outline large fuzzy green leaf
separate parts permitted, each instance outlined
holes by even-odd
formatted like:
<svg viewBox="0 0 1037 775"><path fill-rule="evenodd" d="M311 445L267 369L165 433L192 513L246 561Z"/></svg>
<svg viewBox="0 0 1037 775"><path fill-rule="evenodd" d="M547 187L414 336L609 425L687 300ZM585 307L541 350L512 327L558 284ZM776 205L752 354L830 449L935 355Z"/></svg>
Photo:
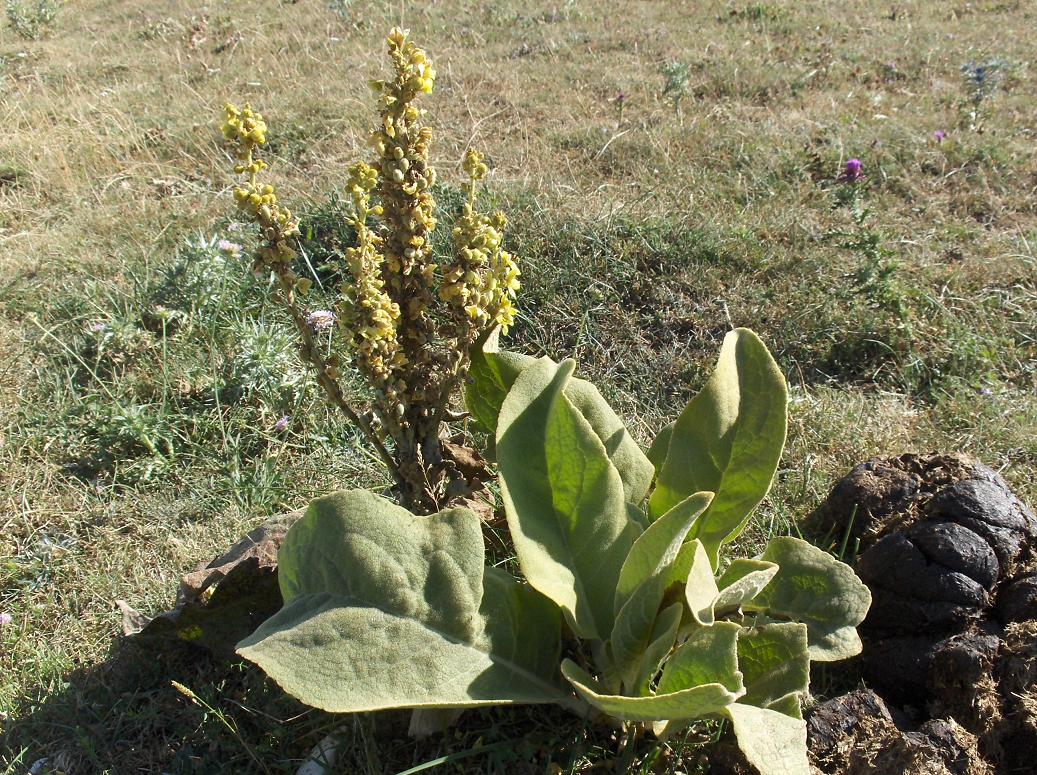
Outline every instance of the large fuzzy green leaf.
<svg viewBox="0 0 1037 775"><path fill-rule="evenodd" d="M862 646L856 627L865 617L872 601L870 591L849 567L826 552L800 539L780 536L770 542L760 559L777 564L780 568L769 584L742 607L746 610L765 612L769 617L803 622L808 629L810 659L820 661L832 661L850 657L859 653Z"/></svg>
<svg viewBox="0 0 1037 775"><path fill-rule="evenodd" d="M497 570L483 573L483 549L479 519L467 509L452 509L421 518L367 491L343 492L314 501L303 518L289 532L279 558L279 575L286 606L238 645L238 653L260 665L284 690L308 704L334 713L402 707L459 707L485 704L570 702L556 678L561 618L549 600Z"/></svg>
<svg viewBox="0 0 1037 775"><path fill-rule="evenodd" d="M501 328L497 327L488 332L473 345L465 394L466 406L480 427L491 435L495 434L500 408L507 394L518 375L523 369L536 362L535 358L523 354L499 350L498 340Z"/></svg>
<svg viewBox="0 0 1037 775"><path fill-rule="evenodd" d="M593 384L578 378L571 378L565 388L565 394L575 408L589 424L604 446L609 457L622 478L626 500L635 505L641 504L646 497L655 473L652 463L626 429L623 423ZM491 433L496 432L500 409L507 394L520 373L537 361L530 356L498 350L499 327L490 333L474 345L466 393L466 402L470 412L481 427Z"/></svg>
<svg viewBox="0 0 1037 775"><path fill-rule="evenodd" d="M673 654L664 666L657 693L663 694L702 684L720 683L739 696L745 693L743 678L738 666L737 643L740 625L728 622L718 622L712 625L696 628ZM691 717L671 716L676 719L686 719Z"/></svg>
<svg viewBox="0 0 1037 775"><path fill-rule="evenodd" d="M660 429L647 452L647 456L652 463L657 474L661 471L666 458L675 422L674 420Z"/></svg>
<svg viewBox="0 0 1037 775"><path fill-rule="evenodd" d="M658 694L678 690L684 687L715 682L721 684L735 695L741 696L745 691L743 679L737 663L737 642L740 626L733 623L719 622L710 626L696 626L664 665L658 688ZM652 726L659 740L664 740L687 726L692 717L674 715L667 720L660 720Z"/></svg>
<svg viewBox="0 0 1037 775"><path fill-rule="evenodd" d="M606 448L583 415L576 411L564 392L574 367L572 360L559 365L545 358L521 371L502 405L497 428L497 452L502 498L519 562L529 583L561 607L574 631L582 638L605 640L614 623L614 591L623 563L641 528L629 518L622 479L606 453Z"/></svg>
<svg viewBox="0 0 1037 775"><path fill-rule="evenodd" d="M739 702L727 706L722 713L730 719L738 745L749 762L762 775L812 775L808 760L806 742L806 723L774 710L763 709Z"/></svg>
<svg viewBox="0 0 1037 775"><path fill-rule="evenodd" d="M622 566L615 593L615 608L617 612L640 584L654 576L675 560L695 520L708 506L713 497L713 493L696 493L683 501L653 523L636 540Z"/></svg>
<svg viewBox="0 0 1037 775"><path fill-rule="evenodd" d="M790 714L800 718L798 698L806 694L809 683L809 656L807 644L807 627L800 623L775 623L740 630L737 647L739 669L742 673L747 693L740 699L741 703L777 710L786 705L794 706L796 713ZM798 699L794 704L787 701L792 694Z"/></svg>
<svg viewBox="0 0 1037 775"><path fill-rule="evenodd" d="M644 580L633 592L619 611L609 641L609 650L615 671L622 679L623 684L628 688L636 685L644 668L644 654L656 635L655 628L659 609L669 588L686 581L697 554L703 552L698 541L681 546L673 560Z"/></svg>
<svg viewBox="0 0 1037 775"><path fill-rule="evenodd" d="M687 688L670 693L644 697L632 697L607 694L587 672L573 661L567 659L562 662L562 673L576 690L577 694L593 707L614 718L630 721L653 721L672 718L691 719L718 713L736 700L739 695L719 683L706 684Z"/></svg>
<svg viewBox="0 0 1037 775"><path fill-rule="evenodd" d="M694 539L687 545L696 547L695 557L687 576L685 588L685 598L688 608L688 615L685 623L693 622L698 625L711 625L714 620L713 606L718 594L718 590L709 557L700 541Z"/></svg>
<svg viewBox="0 0 1037 775"><path fill-rule="evenodd" d="M736 329L726 336L716 368L702 390L683 410L671 431L666 458L650 501L650 515L656 519L692 493L708 491L716 494L711 506L697 521L691 535L700 539L706 548L714 569L718 566L719 547L724 541L731 540L742 530L751 512L765 496L771 484L785 440L787 425L787 388L782 374L760 339L748 329Z"/></svg>

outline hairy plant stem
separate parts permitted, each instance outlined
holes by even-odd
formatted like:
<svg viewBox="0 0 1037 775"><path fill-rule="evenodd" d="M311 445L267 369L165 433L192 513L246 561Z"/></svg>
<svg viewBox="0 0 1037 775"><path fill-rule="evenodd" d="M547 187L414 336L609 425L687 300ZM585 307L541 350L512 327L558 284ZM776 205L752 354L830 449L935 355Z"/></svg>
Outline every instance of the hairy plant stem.
<svg viewBox="0 0 1037 775"><path fill-rule="evenodd" d="M288 312L301 338L300 353L302 359L314 369L317 381L333 404L358 428L372 445L388 468L394 479L395 488L403 495L407 490L405 479L396 460L390 453L370 423L350 405L336 377L334 368L317 348L312 332L305 316L295 303L293 291L289 279L279 273L279 292L275 295Z"/></svg>

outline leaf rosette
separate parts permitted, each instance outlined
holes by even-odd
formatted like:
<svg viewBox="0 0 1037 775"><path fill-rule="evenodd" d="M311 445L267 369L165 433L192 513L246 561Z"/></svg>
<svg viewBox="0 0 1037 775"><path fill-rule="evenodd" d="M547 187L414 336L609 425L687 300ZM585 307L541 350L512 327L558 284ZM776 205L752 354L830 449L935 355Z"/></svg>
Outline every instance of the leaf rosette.
<svg viewBox="0 0 1037 775"><path fill-rule="evenodd" d="M318 499L290 533L282 552L280 581L286 606L238 648L302 701L333 712L389 708L443 708L512 703L553 703L665 738L703 718L726 719L749 762L764 775L809 775L800 700L808 692L810 660L840 660L861 650L856 628L871 605L868 590L846 565L797 537L775 537L759 557L725 559L721 550L740 533L771 485L785 440L787 393L784 379L763 343L750 331L738 328L726 337L716 368L701 391L644 452L593 384L573 377L574 364L497 351L495 335L484 338L474 355L465 399L475 420L491 433L504 509L523 580L485 566L479 518L465 509L450 509L421 518L371 493L355 490ZM563 630L583 643L562 653Z"/></svg>

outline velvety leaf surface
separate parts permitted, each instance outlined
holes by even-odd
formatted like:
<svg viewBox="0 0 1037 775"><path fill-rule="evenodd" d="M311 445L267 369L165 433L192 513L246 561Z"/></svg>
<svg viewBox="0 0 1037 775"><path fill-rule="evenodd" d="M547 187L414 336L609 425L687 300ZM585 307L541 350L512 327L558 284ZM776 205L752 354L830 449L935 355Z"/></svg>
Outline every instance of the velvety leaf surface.
<svg viewBox="0 0 1037 775"><path fill-rule="evenodd" d="M604 446L609 457L621 476L627 501L636 505L641 503L646 497L655 473L652 463L626 429L623 423L593 384L573 377L565 387L565 393L574 407L590 425ZM507 394L520 372L537 361L533 357L498 349L499 329L494 329L482 342L473 347L472 360L466 392L466 405L480 426L492 434L496 432L500 409Z"/></svg>
<svg viewBox="0 0 1037 775"><path fill-rule="evenodd" d="M802 621L808 628L810 658L818 661L832 661L850 657L859 653L862 647L856 627L864 618L872 601L870 591L849 567L826 552L802 540L790 537L778 537L770 542L760 559L778 564L779 570L773 579L755 598L744 605L745 610L761 611L774 618Z"/></svg>
<svg viewBox="0 0 1037 775"><path fill-rule="evenodd" d="M615 608L617 612L640 584L658 573L676 558L695 520L708 506L713 497L711 493L696 493L683 501L653 523L637 538L622 566L615 594Z"/></svg>
<svg viewBox="0 0 1037 775"><path fill-rule="evenodd" d="M718 622L713 625L695 628L684 643L676 650L664 666L657 693L661 695L704 684L719 683L740 697L744 692L743 678L738 666L737 643L740 625L728 622ZM690 717L670 716L676 720Z"/></svg>
<svg viewBox="0 0 1037 775"><path fill-rule="evenodd" d="M565 394L577 411L585 418L604 445L609 458L618 471L623 482L626 500L633 504L640 504L646 497L655 475L655 469L648 457L629 433L622 421L593 384L577 377L570 381L565 390Z"/></svg>
<svg viewBox="0 0 1037 775"><path fill-rule="evenodd" d="M777 573L779 568L776 564L759 560L737 558L716 582L720 590L713 604L714 615L720 616L724 613L734 611L757 596L770 582Z"/></svg>
<svg viewBox="0 0 1037 775"><path fill-rule="evenodd" d="M746 688L746 694L740 699L740 703L778 710L777 704L786 702L789 695L806 695L809 683L809 657L807 643L807 627L800 623L779 623L744 629L740 632L737 645L738 663ZM797 701L794 716L800 718Z"/></svg>
<svg viewBox="0 0 1037 775"><path fill-rule="evenodd" d="M666 458L673 429L676 421L672 421L666 425L658 432L649 449L647 455L654 467L657 475L661 471Z"/></svg>
<svg viewBox="0 0 1037 775"><path fill-rule="evenodd" d="M609 650L615 669L627 688L636 685L641 670L644 653L652 639L660 606L668 589L673 586L685 582L695 560L696 553L702 551L700 543L695 542L681 547L673 561L643 581L628 599L617 615L609 642Z"/></svg>
<svg viewBox="0 0 1037 775"><path fill-rule="evenodd" d="M691 719L718 713L736 700L738 695L719 683L698 686L666 694L644 697L630 697L606 694L588 673L573 661L567 659L562 662L562 673L586 702L597 709L615 718L631 721L652 721L671 718Z"/></svg>
<svg viewBox="0 0 1037 775"><path fill-rule="evenodd" d="M713 605L718 594L718 590L710 559L700 541L694 540L687 545L696 547L695 557L688 574L685 589L685 599L688 606L689 618L699 625L708 625L714 622Z"/></svg>
<svg viewBox="0 0 1037 775"><path fill-rule="evenodd" d="M483 578L481 529L477 516L463 508L418 518L385 499L365 491L351 491L318 499L289 533L281 553L280 573L286 606L238 645L238 653L260 665L286 691L310 705L335 713L399 707L443 707L525 702L570 702L556 678L561 620L554 606L530 588L495 570Z"/></svg>
<svg viewBox="0 0 1037 775"><path fill-rule="evenodd" d="M622 478L607 456L604 445L585 418L573 406L564 393L574 366L570 360L559 365L545 358L521 371L501 408L497 431L497 452L502 498L519 562L529 583L560 606L579 637L605 639L614 623L614 591L623 563L641 528L629 519Z"/></svg>
<svg viewBox="0 0 1037 775"><path fill-rule="evenodd" d="M629 692L638 696L648 696L651 681L658 672L663 660L675 644L684 609L682 603L675 603L660 612L653 625L648 644L640 656L637 672L629 688Z"/></svg>
<svg viewBox="0 0 1037 775"><path fill-rule="evenodd" d="M686 406L673 427L666 456L650 501L650 514L659 517L691 494L702 491L717 493L709 508L698 520L691 534L703 542L715 570L721 543L734 538L741 531L751 512L767 493L774 475L786 437L787 391L785 380L766 348L756 335L747 329L736 329L726 336L715 370L700 393Z"/></svg>
<svg viewBox="0 0 1037 775"><path fill-rule="evenodd" d="M807 755L805 722L776 711L758 708L738 702L726 707L723 712L731 721L738 745L749 762L762 775L812 775Z"/></svg>
<svg viewBox="0 0 1037 775"><path fill-rule="evenodd" d="M515 379L522 370L537 361L531 356L506 351L500 352L498 343L500 330L498 326L472 347L471 360L465 392L465 404L480 427L491 435L495 434L500 408Z"/></svg>

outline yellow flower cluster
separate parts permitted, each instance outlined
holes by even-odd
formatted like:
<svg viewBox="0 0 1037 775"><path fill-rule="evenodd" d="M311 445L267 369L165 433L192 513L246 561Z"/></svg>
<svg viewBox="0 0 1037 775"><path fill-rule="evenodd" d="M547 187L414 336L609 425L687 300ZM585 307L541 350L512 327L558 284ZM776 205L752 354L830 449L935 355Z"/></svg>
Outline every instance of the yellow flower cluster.
<svg viewBox="0 0 1037 775"><path fill-rule="evenodd" d="M238 158L243 161L254 147L265 144L267 127L261 114L254 112L248 103L243 110L228 102L224 107L225 120L222 129L224 137L228 140L234 141L238 151Z"/></svg>
<svg viewBox="0 0 1037 775"><path fill-rule="evenodd" d="M374 386L384 390L393 368L405 364L406 357L399 347L396 328L401 309L383 290L382 268L384 260L379 248L383 240L369 229L366 222L369 215L381 215L382 207L370 205L370 193L378 184L377 170L361 161L351 166L346 187L354 206L348 222L357 233L357 246L346 249L346 259L354 281L347 286L339 309L339 316L355 350L356 363L367 373Z"/></svg>
<svg viewBox="0 0 1037 775"><path fill-rule="evenodd" d="M428 234L437 226L434 214L435 203L430 192L436 180L435 170L428 164L428 153L432 130L419 124L424 112L412 105L418 94L431 94L436 73L425 52L407 40L407 31L395 27L386 39L395 74L395 79L375 81L370 84L379 95L381 126L371 135L371 143L378 156L376 163L381 179L380 194L384 205L389 237L386 247L386 261L391 274L401 277L417 274L431 282L433 267L425 262ZM413 316L423 314L420 298L411 298Z"/></svg>
<svg viewBox="0 0 1037 775"><path fill-rule="evenodd" d="M280 274L288 271L285 267L296 254L287 244L288 238L298 233L298 223L289 209L279 206L273 185L260 183L259 173L266 169L266 163L256 156L258 148L266 142L267 127L262 115L246 104L242 109L228 102L224 108L223 136L233 142L238 163L234 168L236 173L248 176L240 185L235 187L233 193L237 207L258 224L265 244L257 250L255 265L256 270L274 269Z"/></svg>
<svg viewBox="0 0 1037 775"><path fill-rule="evenodd" d="M384 292L400 306L396 328L399 351L392 363L392 385L405 389L407 404L402 424L406 425L419 416L430 416L438 397L437 384L445 362L443 353L436 348L437 323L430 309L435 300L433 289L436 266L431 259L430 234L436 227L435 204L431 191L437 176L428 159L433 130L420 123L425 112L413 104L421 94L432 93L436 72L424 51L407 40L407 31L395 27L387 37L388 51L395 72L392 79L371 82L371 86L379 95L380 124L370 139L377 156L372 166L377 175L383 236L381 277L385 284Z"/></svg>
<svg viewBox="0 0 1037 775"><path fill-rule="evenodd" d="M370 82L371 88L383 95L383 106L388 107L399 101L410 103L418 93L432 94L436 72L425 51L407 40L408 31L395 26L387 37L390 57L393 61L396 77L393 82L378 80Z"/></svg>
<svg viewBox="0 0 1037 775"><path fill-rule="evenodd" d="M468 187L469 198L463 208L462 215L452 233L455 246L455 262L444 268L440 297L456 312L481 328L492 322L500 324L505 334L514 321L515 311L512 300L520 286L519 278L520 272L513 256L502 248L502 236L507 224L505 216L499 212L489 217L474 210L476 182L486 176L488 168L479 152L469 149L462 166L470 179Z"/></svg>

